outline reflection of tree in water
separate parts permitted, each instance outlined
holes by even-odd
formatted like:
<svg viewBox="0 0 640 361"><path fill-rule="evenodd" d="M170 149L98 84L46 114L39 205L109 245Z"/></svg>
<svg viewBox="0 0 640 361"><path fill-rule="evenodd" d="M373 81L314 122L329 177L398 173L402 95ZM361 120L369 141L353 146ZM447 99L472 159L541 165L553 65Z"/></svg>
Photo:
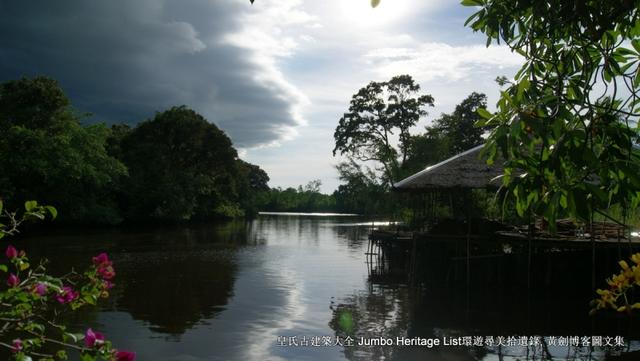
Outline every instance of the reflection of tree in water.
<svg viewBox="0 0 640 361"><path fill-rule="evenodd" d="M169 260L166 254L145 254L143 259L130 260L127 264L120 267L121 273L132 276L120 281L123 291L117 305L131 313L133 318L146 321L151 324L150 329L159 332L171 334L181 334L203 319L211 318L217 313L223 310L231 295L235 280L236 267L232 262L230 255L224 252L191 252L171 255Z"/></svg>
<svg viewBox="0 0 640 361"><path fill-rule="evenodd" d="M176 335L181 334L202 320L211 318L224 309L233 290L237 269L234 258L236 248L242 245L255 244L256 240L250 239L255 234L249 225L233 222L220 227L201 227L177 229L171 232L155 233L148 235L154 240L147 243L131 244L127 247L129 252L121 256L118 263L118 288L122 293L117 302L117 306L131 313L133 318L149 322L153 331Z"/></svg>
<svg viewBox="0 0 640 361"><path fill-rule="evenodd" d="M405 336L410 318L408 293L406 289L400 288L387 288L372 286L369 291L362 292L346 298L340 304L332 304L330 308L334 313L329 325L335 332L336 336L342 337L351 336L356 342L360 337L369 338L385 337L394 338L398 336ZM393 353L393 347L376 347L356 346L344 348L345 356L350 360L382 360L389 359Z"/></svg>

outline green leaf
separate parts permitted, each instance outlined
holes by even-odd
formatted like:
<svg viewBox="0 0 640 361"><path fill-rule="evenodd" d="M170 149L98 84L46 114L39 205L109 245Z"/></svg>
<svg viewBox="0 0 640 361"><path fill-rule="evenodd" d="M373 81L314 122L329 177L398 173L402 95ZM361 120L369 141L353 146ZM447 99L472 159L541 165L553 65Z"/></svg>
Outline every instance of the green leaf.
<svg viewBox="0 0 640 361"><path fill-rule="evenodd" d="M68 356L65 350L60 350L56 352L56 357L60 360L67 360L68 358Z"/></svg>
<svg viewBox="0 0 640 361"><path fill-rule="evenodd" d="M636 53L631 50L627 48L622 47L615 50L614 54L621 56L637 55L636 54Z"/></svg>
<svg viewBox="0 0 640 361"><path fill-rule="evenodd" d="M380 3L380 0L371 0L371 7L373 8L377 7Z"/></svg>
<svg viewBox="0 0 640 361"><path fill-rule="evenodd" d="M45 206L45 208L51 215L53 219L57 219L56 218L58 214L58 213L55 207L51 206Z"/></svg>
<svg viewBox="0 0 640 361"><path fill-rule="evenodd" d="M461 3L461 5L466 6L481 6L482 4L483 3L479 0L462 0Z"/></svg>
<svg viewBox="0 0 640 361"><path fill-rule="evenodd" d="M530 81L526 78L519 82L516 95L516 99L520 101L521 100L522 100L524 93L524 91L528 90L530 86Z"/></svg>
<svg viewBox="0 0 640 361"><path fill-rule="evenodd" d="M36 208L38 204L37 201L32 201L34 200L25 202L25 209L27 212L31 212L32 211Z"/></svg>
<svg viewBox="0 0 640 361"><path fill-rule="evenodd" d="M85 336L83 334L77 333L72 333L67 332L63 333L63 338L67 343L70 339L73 343L76 343L84 339Z"/></svg>
<svg viewBox="0 0 640 361"><path fill-rule="evenodd" d="M44 333L45 331L45 326L41 324L37 323L32 323L30 324L29 325L29 329L36 330L40 332L40 333Z"/></svg>
<svg viewBox="0 0 640 361"><path fill-rule="evenodd" d="M493 114L488 111L484 108L478 108L477 111L478 115L483 118L487 120L488 120L493 117Z"/></svg>
<svg viewBox="0 0 640 361"><path fill-rule="evenodd" d="M80 360L83 361L96 361L96 358L90 354L86 353L82 353L80 356Z"/></svg>
<svg viewBox="0 0 640 361"><path fill-rule="evenodd" d="M562 194L561 194L560 198L559 203L563 209L566 209L568 206L567 202L567 198L566 195Z"/></svg>
<svg viewBox="0 0 640 361"><path fill-rule="evenodd" d="M2 271L6 273L7 271L8 273L8 269L7 265L1 264L0 265L0 271Z"/></svg>

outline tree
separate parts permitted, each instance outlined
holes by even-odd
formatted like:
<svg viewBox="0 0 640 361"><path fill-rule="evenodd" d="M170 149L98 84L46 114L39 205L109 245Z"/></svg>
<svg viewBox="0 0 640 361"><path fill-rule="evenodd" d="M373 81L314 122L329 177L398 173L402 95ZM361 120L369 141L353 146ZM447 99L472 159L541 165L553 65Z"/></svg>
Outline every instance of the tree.
<svg viewBox="0 0 640 361"><path fill-rule="evenodd" d="M256 165L238 159L236 162L238 176L236 181L239 197L239 201L244 211L249 215L255 215L267 203L267 194L270 188L268 187L269 177L266 172Z"/></svg>
<svg viewBox="0 0 640 361"><path fill-rule="evenodd" d="M73 111L66 96L55 80L43 76L31 79L23 79L0 84L0 170L0 197L10 200L8 206L13 208L29 199L37 198L60 209L63 219L74 221L88 221L100 223L118 223L121 219L112 196L112 190L126 174L125 166L106 151L106 142L112 132L103 125L82 126L78 117Z"/></svg>
<svg viewBox="0 0 640 361"><path fill-rule="evenodd" d="M383 214L392 203L386 201L389 193L387 187L379 182L374 172L358 163L353 160L346 162L341 162L336 166L341 184L333 194L338 210L344 212L366 214Z"/></svg>
<svg viewBox="0 0 640 361"><path fill-rule="evenodd" d="M357 92L351 99L349 110L340 120L334 134L335 146L333 152L334 156L338 153L360 161L375 161L381 165L385 182L391 183L397 179L400 170L408 155L410 135L409 129L416 124L421 117L427 114L424 106L433 106L433 98L429 95L419 95L420 87L409 75L399 75L386 82L372 82ZM398 148L394 147L395 140L394 135L398 136Z"/></svg>
<svg viewBox="0 0 640 361"><path fill-rule="evenodd" d="M66 124L75 121L69 108L70 103L66 95L55 80L50 78L42 77L26 78L6 82L0 85L0 131L7 132L11 127L18 126L30 129L42 129L52 133L61 131Z"/></svg>
<svg viewBox="0 0 640 361"><path fill-rule="evenodd" d="M440 118L436 119L431 127L427 127L427 132L434 138L445 137L449 146L446 156L451 156L470 149L483 143L484 139L482 137L485 131L484 127L477 127L476 123L482 119L477 113L478 109L487 108L487 98L485 94L473 92L459 104L456 107L452 114L442 114Z"/></svg>
<svg viewBox="0 0 640 361"><path fill-rule="evenodd" d="M121 147L124 163L128 166L130 176L127 183L127 202L126 207L128 216L133 219L180 220L187 220L217 216L233 216L238 215L236 180L238 176L238 169L236 165L237 153L226 134L194 111L184 106L179 106L157 114L153 119L141 123L123 138Z"/></svg>
<svg viewBox="0 0 640 361"><path fill-rule="evenodd" d="M640 158L633 147L638 138L637 122L640 111L638 88L640 84L640 24L639 17L640 0L587 1L463 0L463 5L480 7L467 21L473 30L483 32L487 37L487 44L502 42L524 57L524 64L512 82L503 80L508 87L501 95L496 114L480 111L486 120L482 124L494 127L485 149L491 163L499 150L506 160L504 181L505 193L514 197L517 211L521 216L536 214L545 217L554 228L557 216L565 214L590 222L594 211L602 212L612 204L620 204L624 208L637 206L640 192Z"/></svg>
<svg viewBox="0 0 640 361"><path fill-rule="evenodd" d="M443 114L430 125L425 127L425 133L417 135L411 135L409 144L408 158L403 168L403 175L407 176L423 169L428 165L432 165L483 143L483 138L486 128L478 127L474 124L481 119L476 110L486 107L486 95L474 92L458 104L452 114Z"/></svg>

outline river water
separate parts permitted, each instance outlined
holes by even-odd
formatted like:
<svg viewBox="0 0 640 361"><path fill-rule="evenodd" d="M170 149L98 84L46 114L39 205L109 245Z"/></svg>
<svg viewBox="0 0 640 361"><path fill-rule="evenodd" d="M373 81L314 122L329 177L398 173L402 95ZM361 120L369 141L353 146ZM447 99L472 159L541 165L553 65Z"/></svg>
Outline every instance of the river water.
<svg viewBox="0 0 640 361"><path fill-rule="evenodd" d="M475 310L469 308L469 295L441 292L428 294L412 291L400 282L369 283L365 252L372 221L350 216L270 215L260 215L256 220L215 225L54 232L24 240L18 245L28 250L32 258L45 257L51 261L50 271L62 273L72 267L80 270L99 252L107 252L114 261L117 274L111 297L97 310L83 312L73 323L78 332L90 327L103 332L118 348L136 351L140 361L253 360L486 360L544 359L544 355L552 354L559 359L605 359L606 350L552 345L523 347L524 343L534 343L534 336L592 336L588 318L578 306L578 313L565 309L557 319L553 313L538 335L519 325L532 321L523 306L494 309L480 301ZM442 344L467 335L483 345L456 347ZM397 337L420 338L432 346L397 346ZM514 337L508 345L484 343L494 336ZM622 322L605 337L625 336L627 324ZM358 346L361 337L368 343L394 341L390 346ZM624 339L625 348L636 345L630 339ZM349 346L346 336L353 337L354 346Z"/></svg>

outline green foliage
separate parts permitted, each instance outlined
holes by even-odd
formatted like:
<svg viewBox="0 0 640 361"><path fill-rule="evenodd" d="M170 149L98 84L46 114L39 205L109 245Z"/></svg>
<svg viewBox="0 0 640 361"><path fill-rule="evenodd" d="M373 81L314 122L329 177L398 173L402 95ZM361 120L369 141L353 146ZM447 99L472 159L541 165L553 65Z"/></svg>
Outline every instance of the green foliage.
<svg viewBox="0 0 640 361"><path fill-rule="evenodd" d="M410 144L410 136L409 129L416 124L421 117L426 115L425 106L433 106L433 98L429 95L419 95L420 87L410 75L399 75L386 82L372 82L360 90L352 97L348 111L340 120L334 134L335 143L334 156L338 153L359 161L373 161L380 165L385 180L390 186L393 181L398 180L400 170L407 157ZM398 137L398 149L394 146L395 142L394 135Z"/></svg>
<svg viewBox="0 0 640 361"><path fill-rule="evenodd" d="M438 162L482 143L486 128L474 126L480 118L478 111L486 106L486 95L474 92L458 104L452 114L443 114L425 129L425 134L411 135L408 130L409 124L414 124L425 112L419 109L417 99L411 102L406 94L401 96L406 104L410 103L410 111L403 110L397 104L385 105L384 99L371 100L370 96L378 94L381 88L377 83L371 83L368 87L363 89L352 99L351 114L345 114L336 131L336 150L341 149L351 157L348 161L340 163L337 168L342 183L333 195L336 201L336 208L343 212L370 214L406 214L407 198L390 193L389 180L397 180L408 176ZM384 164L384 176L380 177L363 163L355 161L377 160ZM387 143L389 138L387 134L393 130L392 124L401 130L399 140L399 151ZM353 112L357 106L361 109L379 109L377 117L371 116L371 112ZM410 76L393 82L393 84L403 84L410 81ZM400 91L397 85L390 85L393 90L390 94ZM416 93L419 89L415 84L411 91ZM407 119L400 121L403 115L409 114ZM383 125L378 131L372 126ZM387 164L383 163L383 157L389 155L386 160ZM392 94L388 99L397 99ZM380 155L377 159L373 154ZM385 118L390 113L392 117Z"/></svg>
<svg viewBox="0 0 640 361"><path fill-rule="evenodd" d="M214 125L186 107L175 107L134 128L120 123L109 128L102 124L83 126L71 107L68 99L55 80L44 77L5 82L0 87L0 197L10 200L13 209L30 198L36 198L61 210L63 221L114 224L127 220L153 219L174 220L204 219L211 217L233 217L256 213L263 201L260 195L268 190L268 175L258 167L237 159L237 153L228 137Z"/></svg>
<svg viewBox="0 0 640 361"><path fill-rule="evenodd" d="M481 119L479 112L486 108L486 95L474 92L458 104L452 114L443 114L430 125L425 128L425 133L410 137L409 144L408 159L404 166L403 176L408 176L423 169L428 165L432 165L483 143L483 135L486 131L486 127L477 127L476 123Z"/></svg>
<svg viewBox="0 0 640 361"><path fill-rule="evenodd" d="M236 164L238 175L236 182L239 196L239 201L241 207L247 215L252 216L261 211L267 202L269 188L268 184L269 180L267 173L258 166L238 159Z"/></svg>
<svg viewBox="0 0 640 361"><path fill-rule="evenodd" d="M14 126L18 126L30 129L42 129L54 133L61 131L65 124L73 121L69 113L70 102L55 80L45 77L36 77L32 79L24 78L4 83L0 86L0 131L4 133Z"/></svg>
<svg viewBox="0 0 640 361"><path fill-rule="evenodd" d="M0 139L0 195L10 200L13 208L31 197L35 197L60 209L66 220L83 220L101 223L119 222L120 217L110 196L110 190L126 173L126 169L119 161L108 154L105 147L110 130L103 125L81 126L78 118L70 109L68 100L55 81L49 78L39 77L0 84L0 127L3 135Z"/></svg>
<svg viewBox="0 0 640 361"><path fill-rule="evenodd" d="M217 216L228 216L232 208L237 208L235 201L238 197L235 186L235 178L239 177L236 165L237 154L226 134L194 111L182 106L157 114L155 118L141 123L124 137L121 144L122 160L130 171L126 184L126 213L131 219L187 220Z"/></svg>
<svg viewBox="0 0 640 361"><path fill-rule="evenodd" d="M339 175L339 179L343 182L333 194L336 201L336 207L343 212L365 214L392 214L390 206L395 204L389 201L391 196L389 192L389 188L386 184L378 180L376 173L351 159L350 161L341 163L336 166Z"/></svg>
<svg viewBox="0 0 640 361"><path fill-rule="evenodd" d="M433 125L427 128L427 133L433 138L440 139L448 145L445 157L449 157L470 149L483 143L485 139L481 138L487 129L475 125L481 118L478 111L487 107L487 99L485 94L473 92L459 104L456 107L452 114L443 114L438 118L434 120Z"/></svg>
<svg viewBox="0 0 640 361"><path fill-rule="evenodd" d="M334 196L323 194L320 192L321 180L312 180L303 187L282 189L280 188L271 189L268 193L265 194L264 203L262 209L266 211L293 212L333 212L337 211Z"/></svg>
<svg viewBox="0 0 640 361"><path fill-rule="evenodd" d="M513 81L500 80L509 87L502 92L496 113L480 112L485 119L479 124L494 127L485 150L491 162L500 150L505 160L504 195L514 198L518 215L525 216L535 214L544 217L553 228L557 217L567 215L589 222L594 210L602 210L619 203L625 208L638 206L640 157L633 147L638 138L637 120L640 113L640 101L638 96L640 53L638 9L640 5L638 0L534 2L522 0L464 1L463 5L481 7L466 21L474 30L483 32L487 37L487 44L502 42L524 57L524 64Z"/></svg>

